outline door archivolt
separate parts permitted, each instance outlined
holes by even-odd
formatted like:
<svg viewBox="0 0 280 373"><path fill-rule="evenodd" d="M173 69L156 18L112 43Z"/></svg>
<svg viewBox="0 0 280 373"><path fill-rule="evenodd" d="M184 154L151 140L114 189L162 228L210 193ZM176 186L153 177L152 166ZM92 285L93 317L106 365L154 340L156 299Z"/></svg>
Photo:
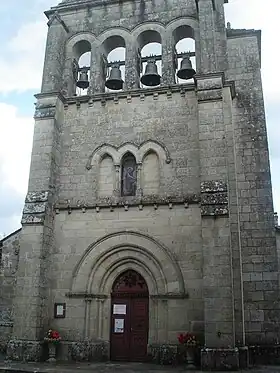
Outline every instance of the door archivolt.
<svg viewBox="0 0 280 373"><path fill-rule="evenodd" d="M110 295L112 287L112 278L116 278L124 268L132 267L143 275L145 275L149 289L150 295L163 294L176 294L180 295L185 294L185 286L181 270L174 256L169 249L164 246L148 235L137 232L120 231L103 237L88 247L73 272L70 288L70 293L105 294Z"/></svg>

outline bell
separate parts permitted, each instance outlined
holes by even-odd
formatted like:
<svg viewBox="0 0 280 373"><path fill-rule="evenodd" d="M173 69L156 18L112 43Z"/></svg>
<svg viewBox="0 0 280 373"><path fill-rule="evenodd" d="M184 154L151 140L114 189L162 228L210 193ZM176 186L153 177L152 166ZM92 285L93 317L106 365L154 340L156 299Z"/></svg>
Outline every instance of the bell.
<svg viewBox="0 0 280 373"><path fill-rule="evenodd" d="M110 72L110 75L105 84L106 87L112 90L119 90L123 88L123 81L121 75L121 71L118 65L113 65Z"/></svg>
<svg viewBox="0 0 280 373"><path fill-rule="evenodd" d="M160 84L161 77L158 73L157 70L157 66L155 60L148 60L145 71L145 73L140 79L142 84L146 86L156 86Z"/></svg>
<svg viewBox="0 0 280 373"><path fill-rule="evenodd" d="M177 75L180 79L189 80L187 79L192 79L196 73L196 72L192 67L192 63L189 56L184 56L181 62L181 66L178 72L177 71Z"/></svg>
<svg viewBox="0 0 280 373"><path fill-rule="evenodd" d="M77 82L77 87L81 88L82 89L87 89L89 86L88 73L87 69L82 69L80 73L79 80Z"/></svg>

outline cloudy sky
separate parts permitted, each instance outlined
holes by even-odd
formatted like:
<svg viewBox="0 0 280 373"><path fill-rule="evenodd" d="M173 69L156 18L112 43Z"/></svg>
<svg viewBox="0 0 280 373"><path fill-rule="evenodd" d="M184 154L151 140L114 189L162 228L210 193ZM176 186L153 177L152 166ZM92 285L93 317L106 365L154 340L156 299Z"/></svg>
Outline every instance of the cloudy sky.
<svg viewBox="0 0 280 373"><path fill-rule="evenodd" d="M58 3L58 0L10 0L0 2L1 31L0 38L1 51L0 56L0 137L1 141L0 150L0 234L8 234L20 227L20 219L27 187L33 128L34 94L39 92L41 80L47 26L43 11ZM229 0L229 4L225 5L227 18L231 23L233 28L249 28L262 29L263 33L262 48L263 60L262 69L270 149L275 210L280 212L280 119L280 88L278 74L278 64L280 60L279 44L275 32L279 23L280 5L280 0L266 0L264 5L263 0Z"/></svg>

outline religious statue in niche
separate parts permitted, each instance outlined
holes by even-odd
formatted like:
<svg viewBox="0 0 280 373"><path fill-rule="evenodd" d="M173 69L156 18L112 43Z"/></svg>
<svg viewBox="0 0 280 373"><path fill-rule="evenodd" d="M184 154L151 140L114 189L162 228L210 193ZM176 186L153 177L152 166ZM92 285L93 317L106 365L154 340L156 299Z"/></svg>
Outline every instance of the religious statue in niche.
<svg viewBox="0 0 280 373"><path fill-rule="evenodd" d="M122 164L122 175L121 186L122 196L135 196L136 194L137 182L137 167L135 158L132 154L128 153L128 154L124 156Z"/></svg>

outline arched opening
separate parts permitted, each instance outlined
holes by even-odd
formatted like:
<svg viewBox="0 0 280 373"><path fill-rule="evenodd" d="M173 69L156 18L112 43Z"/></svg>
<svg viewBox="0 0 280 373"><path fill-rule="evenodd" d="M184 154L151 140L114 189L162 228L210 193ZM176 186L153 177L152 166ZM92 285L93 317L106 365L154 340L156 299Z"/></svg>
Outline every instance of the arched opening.
<svg viewBox="0 0 280 373"><path fill-rule="evenodd" d="M162 44L161 35L156 31L151 30L147 30L142 33L138 36L138 45L141 57L140 68L140 87L142 88L152 86L156 86L160 85L160 83L162 72ZM150 74L150 77L147 75Z"/></svg>
<svg viewBox="0 0 280 373"><path fill-rule="evenodd" d="M175 81L179 84L193 83L193 80L189 78L187 79L181 79L178 75L178 71L183 67L187 65L182 65L182 61L186 54L190 52L190 59L191 65L187 66L196 71L195 43L194 32L192 27L185 25L183 25L174 30L173 35L174 42L175 46L175 52L178 56L177 61L177 65L175 75ZM183 62L186 63L186 60Z"/></svg>
<svg viewBox="0 0 280 373"><path fill-rule="evenodd" d="M123 156L121 164L121 196L134 196L136 195L137 183L137 167L136 160L133 154L128 152Z"/></svg>
<svg viewBox="0 0 280 373"><path fill-rule="evenodd" d="M125 65L126 51L125 40L120 36L111 36L104 41L103 45L104 67L105 74L104 78L105 82L105 92L118 91L123 90L123 84L125 80Z"/></svg>
<svg viewBox="0 0 280 373"><path fill-rule="evenodd" d="M146 281L139 273L133 270L128 270L117 277L112 288L111 298L112 302L111 309L111 333L110 344L111 360L124 361L144 361L147 355L147 351L149 324L149 293Z"/></svg>
<svg viewBox="0 0 280 373"><path fill-rule="evenodd" d="M91 45L87 40L82 40L75 44L73 51L74 60L73 61L73 67L74 79L76 86L75 93L80 96L87 94L87 90L89 86L90 77L91 55Z"/></svg>

